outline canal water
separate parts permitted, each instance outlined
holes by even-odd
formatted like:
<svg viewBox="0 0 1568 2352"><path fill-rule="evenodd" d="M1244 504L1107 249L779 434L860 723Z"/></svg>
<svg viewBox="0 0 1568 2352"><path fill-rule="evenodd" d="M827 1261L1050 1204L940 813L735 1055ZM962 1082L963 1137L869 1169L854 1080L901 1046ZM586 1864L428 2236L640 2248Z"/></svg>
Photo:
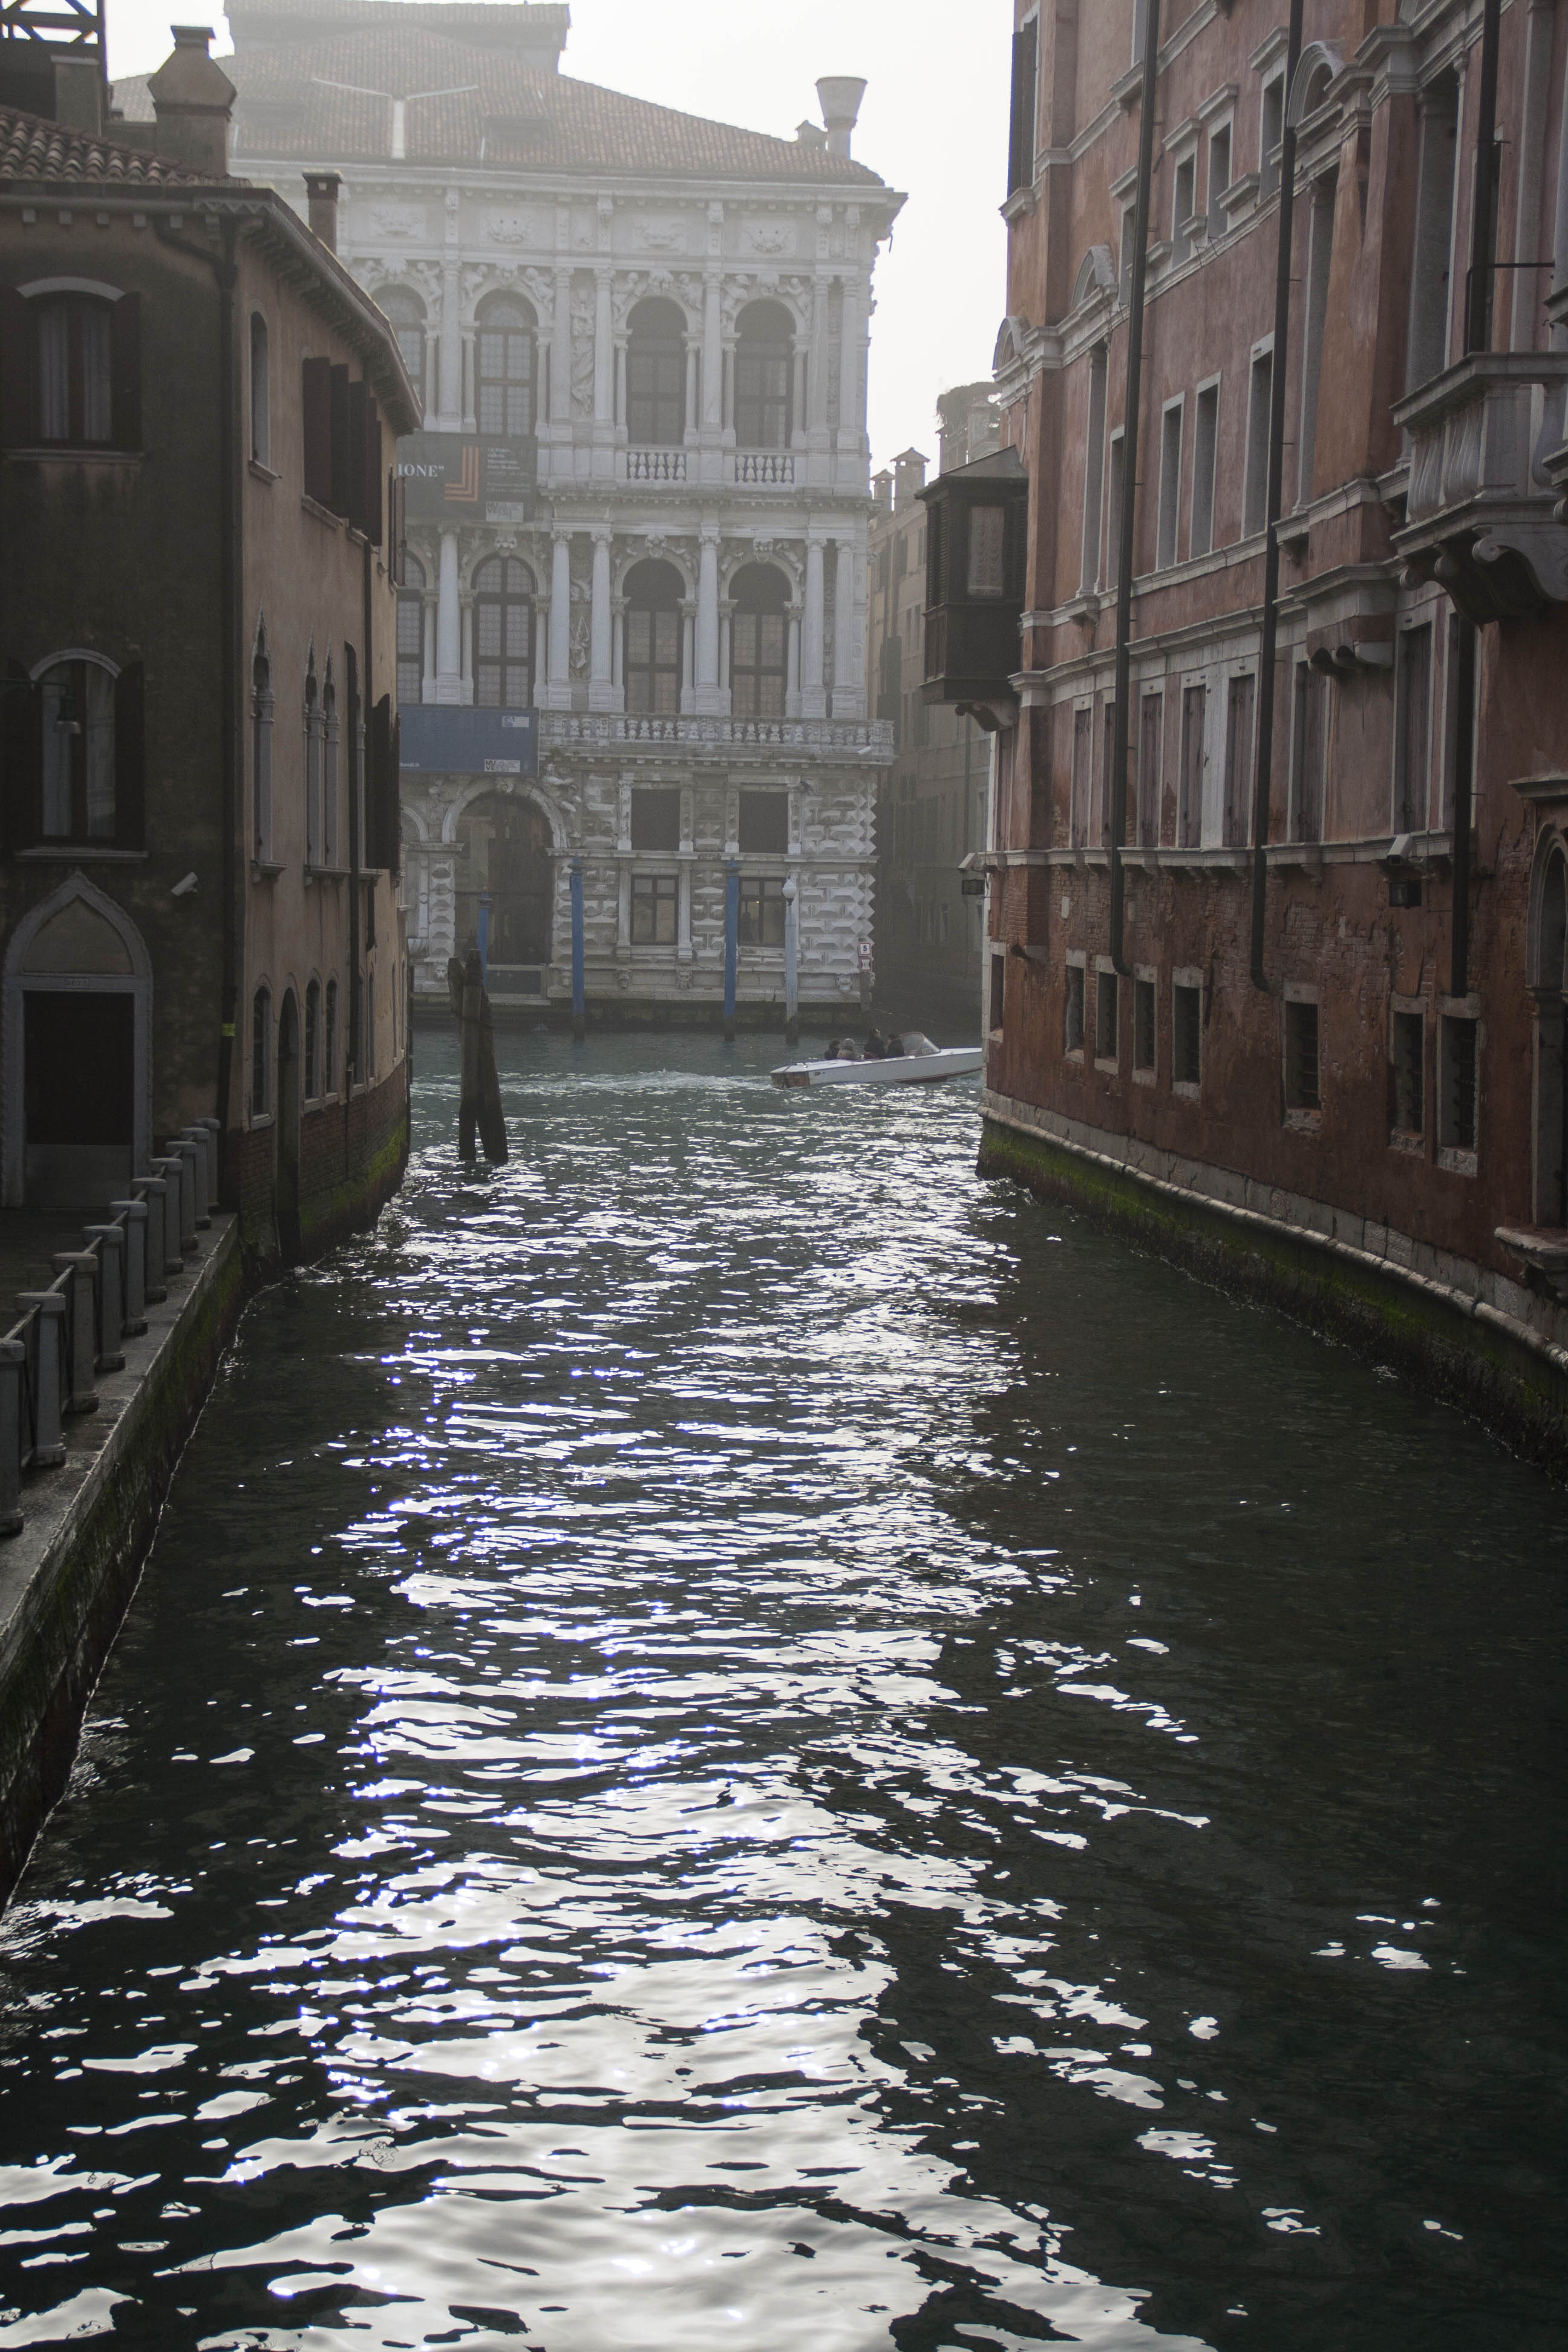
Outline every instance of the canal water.
<svg viewBox="0 0 1568 2352"><path fill-rule="evenodd" d="M1239 1307L1054 1208L976 1179L973 1090L775 1094L767 1044L501 1037L515 1160L494 1175L458 1169L449 1041L420 1034L416 1153L406 1188L373 1234L256 1301L178 1476L142 1590L97 1696L77 1771L0 1935L0 2347L101 2337L144 2347L575 2352L968 2352L1067 2342L1105 2352L1556 2352L1563 2341L1563 1496L1456 1416L1268 1314Z"/></svg>

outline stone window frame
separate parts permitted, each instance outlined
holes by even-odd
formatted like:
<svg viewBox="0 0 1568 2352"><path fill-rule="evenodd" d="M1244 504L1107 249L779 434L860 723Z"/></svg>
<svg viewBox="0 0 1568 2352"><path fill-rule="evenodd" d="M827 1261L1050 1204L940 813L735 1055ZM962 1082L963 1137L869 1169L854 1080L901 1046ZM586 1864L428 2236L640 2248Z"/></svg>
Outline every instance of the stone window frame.
<svg viewBox="0 0 1568 2352"><path fill-rule="evenodd" d="M1386 1045L1390 1086L1388 1129L1388 1149L1404 1156L1425 1160L1434 1091L1427 1079L1429 1004L1426 997L1391 992L1388 1004ZM1421 1122L1418 1129L1402 1129L1396 1124L1395 1081L1396 1060L1394 1049L1396 1019L1413 1017L1421 1022Z"/></svg>
<svg viewBox="0 0 1568 2352"><path fill-rule="evenodd" d="M1281 988L1281 1015L1279 1042L1282 1125L1289 1129L1314 1134L1321 1130L1323 1093L1322 1072L1323 1065L1321 988L1314 982L1284 982ZM1289 1006L1296 1004L1311 1005L1317 1015L1315 1036L1316 1056L1315 1105L1291 1103L1292 1086Z"/></svg>
<svg viewBox="0 0 1568 2352"><path fill-rule="evenodd" d="M1081 950L1068 950L1065 957L1063 1033L1063 1058L1082 1067L1088 1063L1087 1037L1088 1017L1087 994L1088 953ZM1068 1042L1073 1034L1073 1018L1075 1012L1078 1041L1076 1045ZM1079 974L1078 991L1075 998L1071 976L1075 971Z"/></svg>
<svg viewBox="0 0 1568 2352"><path fill-rule="evenodd" d="M1150 964L1135 964L1133 968L1133 1034L1131 1054L1131 1075L1133 1085L1153 1087L1158 1084L1159 1063L1159 1031L1158 1010L1159 978L1157 966ZM1152 1005L1152 1059L1146 1066L1138 1061L1138 1021L1139 992L1146 988L1151 992Z"/></svg>
<svg viewBox="0 0 1568 2352"><path fill-rule="evenodd" d="M1463 999L1439 994L1436 1009L1435 1126L1436 1138L1436 1164L1443 1171L1473 1180L1479 1176L1479 1144L1484 1102L1482 1076L1486 1034L1479 993L1472 992ZM1449 1023L1468 1023L1474 1030L1474 1083L1472 1118L1473 1145L1469 1148L1444 1143L1448 1072Z"/></svg>
<svg viewBox="0 0 1568 2352"><path fill-rule="evenodd" d="M1094 1067L1102 1074L1116 1075L1120 1070L1120 1052L1122 1010L1119 975L1111 957L1097 954L1094 959L1095 999L1092 1010L1094 1027ZM1106 982L1110 983L1110 1000L1114 1008L1114 1051L1108 1056L1101 1053L1101 1012L1107 999ZM1086 1003L1086 1032L1089 1010Z"/></svg>
<svg viewBox="0 0 1568 2352"><path fill-rule="evenodd" d="M1173 967L1171 974L1172 1047L1172 1094L1177 1097L1196 1101L1202 1097L1205 1063L1204 1033L1207 995L1203 971L1198 967ZM1198 1077L1195 1081L1182 1079L1176 1076L1176 993L1178 990L1195 993L1198 1000Z"/></svg>

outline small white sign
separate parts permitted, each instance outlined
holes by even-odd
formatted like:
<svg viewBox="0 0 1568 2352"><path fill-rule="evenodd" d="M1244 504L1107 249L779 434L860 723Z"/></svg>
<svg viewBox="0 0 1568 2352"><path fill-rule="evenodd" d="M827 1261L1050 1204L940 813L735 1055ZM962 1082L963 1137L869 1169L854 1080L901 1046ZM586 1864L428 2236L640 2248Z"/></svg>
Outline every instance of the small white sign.
<svg viewBox="0 0 1568 2352"><path fill-rule="evenodd" d="M870 971L872 964L872 942L863 939L858 941L858 963L861 971Z"/></svg>

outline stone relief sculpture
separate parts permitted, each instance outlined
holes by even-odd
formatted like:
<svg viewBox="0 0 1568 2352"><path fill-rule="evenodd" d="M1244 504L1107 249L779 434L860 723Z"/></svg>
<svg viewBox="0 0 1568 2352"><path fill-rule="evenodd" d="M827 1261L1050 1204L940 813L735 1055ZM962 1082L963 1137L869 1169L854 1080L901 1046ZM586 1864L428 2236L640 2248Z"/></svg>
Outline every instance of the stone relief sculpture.
<svg viewBox="0 0 1568 2352"><path fill-rule="evenodd" d="M571 303L572 337L570 372L573 414L577 418L592 419L595 409L595 293L593 280L579 277L574 282Z"/></svg>

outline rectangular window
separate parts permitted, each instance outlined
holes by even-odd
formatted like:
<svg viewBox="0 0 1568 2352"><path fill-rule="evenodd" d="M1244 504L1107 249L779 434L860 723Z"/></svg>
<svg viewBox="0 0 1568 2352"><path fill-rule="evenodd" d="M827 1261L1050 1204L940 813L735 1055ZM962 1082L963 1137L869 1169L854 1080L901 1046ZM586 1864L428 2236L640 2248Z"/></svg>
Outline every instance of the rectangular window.
<svg viewBox="0 0 1568 2352"><path fill-rule="evenodd" d="M1264 85L1261 100L1259 171L1261 198L1266 199L1276 193L1279 184L1281 160L1279 152L1284 133L1285 82L1282 73Z"/></svg>
<svg viewBox="0 0 1568 2352"><path fill-rule="evenodd" d="M967 592L971 598L1000 597L1005 593L1005 510L1002 506L973 505L969 514L969 542Z"/></svg>
<svg viewBox="0 0 1568 2352"><path fill-rule="evenodd" d="M742 853L783 856L788 851L788 793L774 791L742 791L739 796L738 845Z"/></svg>
<svg viewBox="0 0 1568 2352"><path fill-rule="evenodd" d="M1225 844L1228 846L1246 846L1251 834L1255 677L1250 674L1230 679L1227 696L1225 791Z"/></svg>
<svg viewBox="0 0 1568 2352"><path fill-rule="evenodd" d="M1033 18L1016 31L1013 38L1008 178L1008 194L1033 184L1035 162L1038 22Z"/></svg>
<svg viewBox="0 0 1568 2352"><path fill-rule="evenodd" d="M1136 1072L1152 1073L1156 1066L1156 985L1152 978L1138 977L1134 983L1133 1067Z"/></svg>
<svg viewBox="0 0 1568 2352"><path fill-rule="evenodd" d="M1182 752L1177 819L1177 846L1196 847L1201 842L1206 709L1206 687L1201 684L1186 688L1184 692Z"/></svg>
<svg viewBox="0 0 1568 2352"><path fill-rule="evenodd" d="M1175 982L1173 986L1173 1085L1179 1088L1198 1088L1201 1085L1202 1043L1202 986L1190 982Z"/></svg>
<svg viewBox="0 0 1568 2352"><path fill-rule="evenodd" d="M1103 847L1111 845L1112 831L1115 749L1115 706L1112 698L1106 698L1101 706L1101 788L1100 819L1100 840Z"/></svg>
<svg viewBox="0 0 1568 2352"><path fill-rule="evenodd" d="M1422 91L1415 201L1415 225L1412 254L1405 391L1412 391L1443 371L1447 352L1454 234L1458 123L1458 87L1452 80Z"/></svg>
<svg viewBox="0 0 1568 2352"><path fill-rule="evenodd" d="M1211 238L1219 236L1226 226L1223 198L1231 182L1232 125L1227 121L1211 131L1209 142L1207 196L1208 215L1208 232Z"/></svg>
<svg viewBox="0 0 1568 2352"><path fill-rule="evenodd" d="M1319 1007L1314 1002L1288 1001L1285 1005L1285 1103L1288 1111L1316 1113L1321 1108L1319 1040Z"/></svg>
<svg viewBox="0 0 1568 2352"><path fill-rule="evenodd" d="M678 881L675 876L634 876L631 880L631 940L633 945L674 945L677 938L677 912Z"/></svg>
<svg viewBox="0 0 1568 2352"><path fill-rule="evenodd" d="M742 877L740 891L738 939L742 945L782 947L784 940L784 906L782 879Z"/></svg>
<svg viewBox="0 0 1568 2352"><path fill-rule="evenodd" d="M1401 1136L1421 1138L1425 1129L1424 1065L1424 1018L1420 1013L1394 1012L1391 1019L1391 1055L1392 1123L1394 1133Z"/></svg>
<svg viewBox="0 0 1568 2352"><path fill-rule="evenodd" d="M1394 834L1422 832L1427 826L1429 800L1432 631L1430 625L1400 632L1397 646L1398 664L1395 717L1395 764L1393 827Z"/></svg>
<svg viewBox="0 0 1568 2352"><path fill-rule="evenodd" d="M989 999L987 1017L989 1033L997 1034L1003 1031L1005 1016L1005 955L1002 951L991 956Z"/></svg>
<svg viewBox="0 0 1568 2352"><path fill-rule="evenodd" d="M630 836L632 850L662 853L677 852L680 845L680 793L677 788L651 789L636 788L631 793Z"/></svg>
<svg viewBox="0 0 1568 2352"><path fill-rule="evenodd" d="M1129 202L1122 209L1119 281L1121 299L1124 302L1129 301L1133 277L1136 234L1136 205Z"/></svg>
<svg viewBox="0 0 1568 2352"><path fill-rule="evenodd" d="M1163 696L1157 693L1143 696L1141 702L1137 803L1137 841L1141 846L1158 846L1161 839L1162 809Z"/></svg>
<svg viewBox="0 0 1568 2352"><path fill-rule="evenodd" d="M1064 1051L1068 1054L1081 1053L1084 1045L1085 1031L1085 972L1082 964L1070 964L1067 967L1064 1033Z"/></svg>
<svg viewBox="0 0 1568 2352"><path fill-rule="evenodd" d="M1253 359L1249 380L1244 502L1244 536L1252 537L1263 532L1268 519L1268 471L1273 369L1272 350L1259 353Z"/></svg>
<svg viewBox="0 0 1568 2352"><path fill-rule="evenodd" d="M1216 479L1218 383L1211 383L1198 390L1195 407L1190 554L1194 558L1210 553L1214 546L1215 483Z"/></svg>
<svg viewBox="0 0 1568 2352"><path fill-rule="evenodd" d="M1099 572L1105 458L1105 416L1109 357L1106 345L1097 345L1090 358L1084 482L1084 506L1080 568L1080 592L1087 593L1093 588Z"/></svg>
<svg viewBox="0 0 1568 2352"><path fill-rule="evenodd" d="M1439 1117L1439 1143L1445 1150L1473 1155L1478 1148L1478 1024L1472 1016L1444 1014L1440 1023Z"/></svg>
<svg viewBox="0 0 1568 2352"><path fill-rule="evenodd" d="M1176 562L1178 547L1183 431L1183 407L1179 400L1167 405L1162 416L1161 466L1158 520L1157 567L1169 568Z"/></svg>
<svg viewBox="0 0 1568 2352"><path fill-rule="evenodd" d="M1074 847L1086 845L1089 838L1093 711L1090 704L1074 712L1071 783L1070 841Z"/></svg>
<svg viewBox="0 0 1568 2352"><path fill-rule="evenodd" d="M252 312L250 320L250 363L249 373L251 444L250 454L253 461L269 468L270 459L268 337L266 321L259 312Z"/></svg>
<svg viewBox="0 0 1568 2352"><path fill-rule="evenodd" d="M1110 450L1107 547L1102 580L1109 588L1120 585L1121 547L1125 438L1123 430L1120 429L1111 436Z"/></svg>
<svg viewBox="0 0 1568 2352"><path fill-rule="evenodd" d="M1295 771L1293 780L1291 839L1302 843L1317 843L1322 839L1326 771L1329 680L1304 662L1297 665L1295 726Z"/></svg>
<svg viewBox="0 0 1568 2352"><path fill-rule="evenodd" d="M1097 972L1095 1051L1097 1060L1115 1062L1119 1050L1119 998L1118 977L1114 971Z"/></svg>
<svg viewBox="0 0 1568 2352"><path fill-rule="evenodd" d="M1315 446L1323 347L1326 332L1337 182L1331 179L1314 187L1310 210L1300 421L1298 430L1298 502L1308 505L1314 495Z"/></svg>
<svg viewBox="0 0 1568 2352"><path fill-rule="evenodd" d="M1175 168L1173 215L1173 260L1179 263L1186 258L1191 250L1195 210L1196 156L1194 152L1184 158Z"/></svg>

